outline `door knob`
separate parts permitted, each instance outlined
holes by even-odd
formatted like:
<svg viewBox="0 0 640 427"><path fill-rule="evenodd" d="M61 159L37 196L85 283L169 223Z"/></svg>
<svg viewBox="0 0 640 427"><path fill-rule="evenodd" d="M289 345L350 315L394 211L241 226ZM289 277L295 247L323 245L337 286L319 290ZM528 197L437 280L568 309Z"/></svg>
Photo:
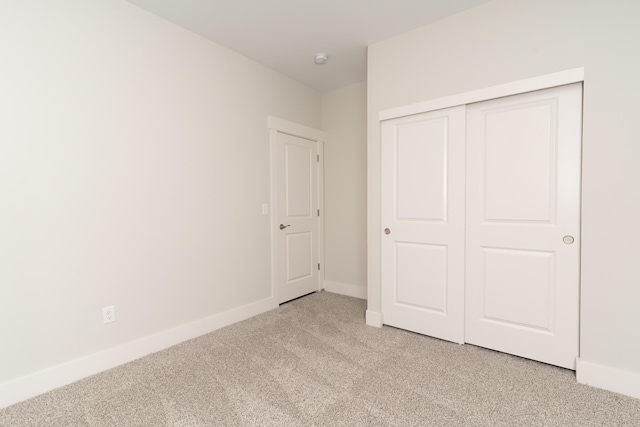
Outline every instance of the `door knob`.
<svg viewBox="0 0 640 427"><path fill-rule="evenodd" d="M563 242L566 244L570 244L574 243L574 237L570 235L567 235L563 237Z"/></svg>
<svg viewBox="0 0 640 427"><path fill-rule="evenodd" d="M388 235L389 233L390 235L390 230L389 228L385 228L384 231L384 233Z"/></svg>
<svg viewBox="0 0 640 427"><path fill-rule="evenodd" d="M290 225L288 225L280 224L279 228L281 229L279 230L282 230L288 227L290 227Z"/></svg>

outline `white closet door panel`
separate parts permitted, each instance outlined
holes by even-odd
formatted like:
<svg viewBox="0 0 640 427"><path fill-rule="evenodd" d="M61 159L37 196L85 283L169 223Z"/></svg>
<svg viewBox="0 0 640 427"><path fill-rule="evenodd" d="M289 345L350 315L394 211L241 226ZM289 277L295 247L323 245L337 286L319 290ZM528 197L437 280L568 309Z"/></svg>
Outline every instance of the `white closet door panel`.
<svg viewBox="0 0 640 427"><path fill-rule="evenodd" d="M463 106L382 122L383 227L390 229L388 234L382 232L382 299L383 323L462 344L464 337L464 179L465 109Z"/></svg>
<svg viewBox="0 0 640 427"><path fill-rule="evenodd" d="M467 139L466 298L465 341L474 344L568 368L575 369L575 359L578 354L579 300L581 112L581 84L566 86L478 103L467 107Z"/></svg>
<svg viewBox="0 0 640 427"><path fill-rule="evenodd" d="M549 119L554 114L555 102L542 102L516 109L499 109L485 114L484 179L484 199L483 220L503 222L518 221L549 222L554 211L555 170L556 156L555 138L550 138L552 124Z"/></svg>
<svg viewBox="0 0 640 427"><path fill-rule="evenodd" d="M447 310L446 304L447 300L447 255L446 246L412 243L396 243L395 248L397 273L396 282L396 297L397 303L409 306L421 307L425 309L446 314Z"/></svg>
<svg viewBox="0 0 640 427"><path fill-rule="evenodd" d="M484 318L496 322L503 322L508 324L525 326L542 330L551 331L553 320L552 315L555 311L553 294L554 286L555 254L550 252L490 248L482 248L484 278L483 282ZM508 304L502 303L506 299Z"/></svg>
<svg viewBox="0 0 640 427"><path fill-rule="evenodd" d="M423 220L446 221L447 137L448 117L439 117L428 120L420 121L396 127L397 143L395 151L397 181L396 190L396 217L401 220Z"/></svg>

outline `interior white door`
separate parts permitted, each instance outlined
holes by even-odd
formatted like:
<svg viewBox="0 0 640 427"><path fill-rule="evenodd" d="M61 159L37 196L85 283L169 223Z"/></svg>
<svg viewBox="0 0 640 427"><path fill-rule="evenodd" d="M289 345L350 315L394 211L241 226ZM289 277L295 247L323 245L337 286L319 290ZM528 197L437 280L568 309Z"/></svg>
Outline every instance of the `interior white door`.
<svg viewBox="0 0 640 427"><path fill-rule="evenodd" d="M493 100L467 106L467 172L466 303L465 342L572 369L578 354L579 320L580 198L582 88L580 83Z"/></svg>
<svg viewBox="0 0 640 427"><path fill-rule="evenodd" d="M278 132L278 205L279 225L278 230L279 270L279 302L282 303L318 290L319 283L318 266L318 167L317 159L318 142Z"/></svg>
<svg viewBox="0 0 640 427"><path fill-rule="evenodd" d="M382 299L383 323L389 325L459 343L463 343L464 313L464 220L465 106L461 106L382 122L382 223L386 230L382 231Z"/></svg>

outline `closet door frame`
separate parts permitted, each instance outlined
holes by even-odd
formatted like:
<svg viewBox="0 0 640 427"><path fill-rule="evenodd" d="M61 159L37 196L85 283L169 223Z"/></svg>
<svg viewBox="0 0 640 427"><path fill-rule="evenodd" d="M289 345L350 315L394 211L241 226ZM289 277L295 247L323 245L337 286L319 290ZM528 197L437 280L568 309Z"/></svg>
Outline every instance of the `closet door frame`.
<svg viewBox="0 0 640 427"><path fill-rule="evenodd" d="M387 120L458 106L509 96L571 84L584 82L584 68L576 68L555 73L499 85L409 105L381 111L378 118L380 122ZM380 273L378 269L377 277L370 277L368 287L368 297L369 303L366 314L366 323L371 326L382 327L383 321L382 302L382 290ZM381 253L369 251L369 259L372 264L380 266L382 262ZM382 239L383 231L381 227L375 237L378 241ZM380 212L383 206L378 206ZM369 238L373 238L370 233ZM375 304L370 303L375 300Z"/></svg>

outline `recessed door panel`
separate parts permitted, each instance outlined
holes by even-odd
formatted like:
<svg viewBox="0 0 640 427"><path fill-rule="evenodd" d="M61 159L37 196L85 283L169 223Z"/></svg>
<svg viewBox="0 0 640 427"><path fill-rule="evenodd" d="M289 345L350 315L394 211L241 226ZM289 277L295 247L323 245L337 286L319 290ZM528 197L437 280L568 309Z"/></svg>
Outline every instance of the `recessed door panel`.
<svg viewBox="0 0 640 427"><path fill-rule="evenodd" d="M533 222L552 222L554 217L557 161L557 99L551 98L540 101L521 105L516 108L508 107L484 111L485 135L480 139L483 146L481 162L484 166L483 186L484 198L484 219L488 221Z"/></svg>
<svg viewBox="0 0 640 427"><path fill-rule="evenodd" d="M416 308L446 314L447 308L447 246L397 242L396 247L396 268L397 274L395 282L396 296L396 303L409 305Z"/></svg>
<svg viewBox="0 0 640 427"><path fill-rule="evenodd" d="M290 144L284 146L285 152L285 169L286 214L287 218L296 217L310 217L312 210L312 166L315 159L313 147L301 146Z"/></svg>
<svg viewBox="0 0 640 427"><path fill-rule="evenodd" d="M429 120L422 120L397 126L396 131L395 147L396 171L397 175L395 192L396 198L396 219L401 220L431 220L446 221L447 171L447 139L448 117L437 117Z"/></svg>
<svg viewBox="0 0 640 427"><path fill-rule="evenodd" d="M524 327L549 332L553 331L553 314L555 310L554 252L517 250L494 248L482 248L483 256L483 275L482 279L483 307L482 320L499 323L505 326L519 328Z"/></svg>
<svg viewBox="0 0 640 427"><path fill-rule="evenodd" d="M293 281L311 277L313 272L312 266L313 260L313 242L312 233L308 232L292 233L286 236L286 250L288 255L287 264L287 272L286 281L289 285Z"/></svg>

